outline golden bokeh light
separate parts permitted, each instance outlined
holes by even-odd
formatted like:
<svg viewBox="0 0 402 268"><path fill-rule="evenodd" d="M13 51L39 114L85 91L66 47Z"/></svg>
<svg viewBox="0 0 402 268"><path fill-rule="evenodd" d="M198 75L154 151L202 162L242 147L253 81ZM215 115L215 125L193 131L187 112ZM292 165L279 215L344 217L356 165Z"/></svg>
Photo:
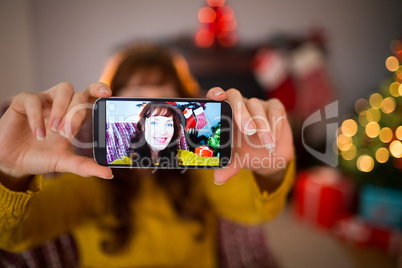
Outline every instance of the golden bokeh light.
<svg viewBox="0 0 402 268"><path fill-rule="evenodd" d="M394 80L399 83L402 83L402 64L399 69L394 73Z"/></svg>
<svg viewBox="0 0 402 268"><path fill-rule="evenodd" d="M379 135L380 140L384 143L388 143L392 140L393 136L393 134L392 130L388 127L385 127L381 129Z"/></svg>
<svg viewBox="0 0 402 268"><path fill-rule="evenodd" d="M374 167L374 161L372 157L366 154L364 154L359 157L357 161L357 167L360 171L365 172L370 172Z"/></svg>
<svg viewBox="0 0 402 268"><path fill-rule="evenodd" d="M353 145L353 141L352 138L343 134L340 134L337 139L337 145L340 150L343 151L349 150L352 145Z"/></svg>
<svg viewBox="0 0 402 268"><path fill-rule="evenodd" d="M381 109L384 113L388 114L394 111L396 107L396 103L394 98L392 97L386 97L382 102Z"/></svg>
<svg viewBox="0 0 402 268"><path fill-rule="evenodd" d="M380 109L381 107L381 105L383 98L379 93L375 93L371 95L369 99L370 106L375 109Z"/></svg>
<svg viewBox="0 0 402 268"><path fill-rule="evenodd" d="M355 110L357 114L359 114L364 111L365 111L369 108L369 104L367 100L363 98L359 99L355 102Z"/></svg>
<svg viewBox="0 0 402 268"><path fill-rule="evenodd" d="M399 69L399 63L398 59L395 56L391 56L386 59L386 67L389 71L394 72Z"/></svg>
<svg viewBox="0 0 402 268"><path fill-rule="evenodd" d="M358 120L361 126L365 127L368 123L370 121L368 121L366 116L367 112L368 111L364 111L360 113L359 116Z"/></svg>
<svg viewBox="0 0 402 268"><path fill-rule="evenodd" d="M394 82L390 84L389 89L390 94L394 97L398 97L402 94L399 94L401 93L400 88L401 88L401 84L397 82ZM399 89L399 92L398 91Z"/></svg>
<svg viewBox="0 0 402 268"><path fill-rule="evenodd" d="M356 147L352 144L350 148L349 149L345 151L341 151L341 154L344 159L348 161L352 160L356 157L357 151Z"/></svg>
<svg viewBox="0 0 402 268"><path fill-rule="evenodd" d="M400 84L398 88L398 92L401 97L402 95L402 84Z"/></svg>
<svg viewBox="0 0 402 268"><path fill-rule="evenodd" d="M400 126L396 129L395 134L397 139L402 140L402 126Z"/></svg>
<svg viewBox="0 0 402 268"><path fill-rule="evenodd" d="M358 127L356 122L352 119L348 119L343 122L341 128L343 134L350 137L355 135L357 131Z"/></svg>
<svg viewBox="0 0 402 268"><path fill-rule="evenodd" d="M389 152L386 148L382 147L380 148L376 151L375 157L376 159L379 163L384 163L388 161L389 157Z"/></svg>
<svg viewBox="0 0 402 268"><path fill-rule="evenodd" d="M378 122L381 118L381 114L379 110L377 109L371 108L367 110L366 115L368 122Z"/></svg>
<svg viewBox="0 0 402 268"><path fill-rule="evenodd" d="M395 140L390 144L389 149L392 155L396 158L401 158L402 156L402 143L401 141Z"/></svg>
<svg viewBox="0 0 402 268"><path fill-rule="evenodd" d="M380 131L380 127L378 123L376 122L369 122L366 126L366 127L365 131L368 137L373 138L377 137L379 135Z"/></svg>

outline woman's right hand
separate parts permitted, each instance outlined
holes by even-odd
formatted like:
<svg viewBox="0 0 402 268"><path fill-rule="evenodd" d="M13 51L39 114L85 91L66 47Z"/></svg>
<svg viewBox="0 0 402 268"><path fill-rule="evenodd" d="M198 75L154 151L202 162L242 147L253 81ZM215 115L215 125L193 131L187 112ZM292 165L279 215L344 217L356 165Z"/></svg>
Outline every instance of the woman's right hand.
<svg viewBox="0 0 402 268"><path fill-rule="evenodd" d="M78 105L92 103L99 97L111 97L111 91L105 83L93 83L83 92L75 92L71 84L63 82L45 91L37 94L24 92L14 97L10 106L0 120L0 171L14 177L21 177L34 174L43 174L51 172L63 172L74 173L84 177L95 176L106 178L112 178L111 169L97 164L92 158L76 155L73 150L73 146L70 140L78 131L84 121L91 113L92 109L79 109L73 116L71 120L65 120L71 118L70 112Z"/></svg>

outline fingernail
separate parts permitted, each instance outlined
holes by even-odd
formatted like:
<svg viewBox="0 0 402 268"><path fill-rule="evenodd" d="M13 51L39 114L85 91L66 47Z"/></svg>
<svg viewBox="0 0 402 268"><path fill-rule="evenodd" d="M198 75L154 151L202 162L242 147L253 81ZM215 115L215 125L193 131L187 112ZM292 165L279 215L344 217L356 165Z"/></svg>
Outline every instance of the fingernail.
<svg viewBox="0 0 402 268"><path fill-rule="evenodd" d="M37 127L39 128L36 128L35 132L37 140L42 141L45 139L45 135L43 129L41 127Z"/></svg>
<svg viewBox="0 0 402 268"><path fill-rule="evenodd" d="M105 88L100 88L99 91L99 93L103 93L110 94L111 93L109 89Z"/></svg>
<svg viewBox="0 0 402 268"><path fill-rule="evenodd" d="M248 127L245 132L247 136L248 134L249 136L255 134L257 131L256 124L255 126L254 122L250 122L248 125ZM245 125L247 125L246 123Z"/></svg>
<svg viewBox="0 0 402 268"><path fill-rule="evenodd" d="M250 136L256 133L258 131L255 129L251 129L253 128L249 129L246 131L246 133L249 137Z"/></svg>
<svg viewBox="0 0 402 268"><path fill-rule="evenodd" d="M273 140L272 136L270 132L263 134L262 139L263 143L265 147L265 149L266 147L271 154L274 150L276 146Z"/></svg>
<svg viewBox="0 0 402 268"><path fill-rule="evenodd" d="M59 118L55 118L57 119L54 119L53 124L52 122L51 130L55 133L57 133L57 130L60 124L61 120Z"/></svg>
<svg viewBox="0 0 402 268"><path fill-rule="evenodd" d="M223 185L225 183L223 182L217 182L215 179L214 182L216 185Z"/></svg>
<svg viewBox="0 0 402 268"><path fill-rule="evenodd" d="M101 177L104 179L113 179L114 177L113 173L112 176L108 178L106 177Z"/></svg>
<svg viewBox="0 0 402 268"><path fill-rule="evenodd" d="M214 93L216 97L217 96L218 96L224 93L224 91L223 90L219 90Z"/></svg>
<svg viewBox="0 0 402 268"><path fill-rule="evenodd" d="M67 137L63 129L61 130L60 130L59 134L63 137L67 139Z"/></svg>
<svg viewBox="0 0 402 268"><path fill-rule="evenodd" d="M67 138L73 135L73 130L71 124L65 124L64 128L64 132Z"/></svg>

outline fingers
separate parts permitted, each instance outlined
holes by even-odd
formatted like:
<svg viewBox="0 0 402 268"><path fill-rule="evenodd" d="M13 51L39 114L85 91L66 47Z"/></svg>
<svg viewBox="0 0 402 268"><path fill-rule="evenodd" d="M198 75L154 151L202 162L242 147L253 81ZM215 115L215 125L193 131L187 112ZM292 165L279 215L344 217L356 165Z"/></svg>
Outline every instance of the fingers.
<svg viewBox="0 0 402 268"><path fill-rule="evenodd" d="M220 169L218 169L214 171L214 183L218 185L224 184L224 183L237 174L240 170L240 165L236 165L234 164L234 160L233 158L231 162L227 167Z"/></svg>
<svg viewBox="0 0 402 268"><path fill-rule="evenodd" d="M267 115L263 105L262 101L256 98L252 98L247 101L246 106L252 117L257 127L257 134L263 146L268 149L268 151L272 153L275 149L276 145L273 137L272 130L272 122L269 121L270 115L267 119Z"/></svg>
<svg viewBox="0 0 402 268"><path fill-rule="evenodd" d="M53 98L52 109L48 123L48 127L54 132L57 133L57 130L63 118L66 113L74 93L74 89L72 85L66 82L57 85L45 92L49 94Z"/></svg>
<svg viewBox="0 0 402 268"><path fill-rule="evenodd" d="M227 96L227 100L231 105L233 109L233 116L236 123L238 127L242 133L248 135L254 135L257 131L257 127L247 108L245 103L245 99L238 90L234 89L230 89L226 92Z"/></svg>
<svg viewBox="0 0 402 268"><path fill-rule="evenodd" d="M87 157L70 154L72 155L63 160L65 161L60 161L59 164L56 168L56 172L64 172L73 173L85 177L95 176L106 179L110 179L113 178L112 170L109 168L98 164L92 159Z"/></svg>
<svg viewBox="0 0 402 268"><path fill-rule="evenodd" d="M97 82L98 83L93 83L83 92L75 92L72 97L63 120L58 129L59 133L65 138L70 139L78 132L85 119L89 116L92 109L93 102L100 97L111 97L111 91L107 85L103 83Z"/></svg>
<svg viewBox="0 0 402 268"><path fill-rule="evenodd" d="M206 97L213 100L222 101L226 99L227 98L227 94L226 93L222 88L218 87L213 87L215 88L211 88L207 93Z"/></svg>
<svg viewBox="0 0 402 268"><path fill-rule="evenodd" d="M266 104L267 117L269 121L271 127L274 140L278 139L282 137L282 129L285 121L286 123L287 121L286 110L284 106L278 99L274 98L267 101Z"/></svg>
<svg viewBox="0 0 402 268"><path fill-rule="evenodd" d="M46 130L43 117L42 108L42 101L39 95L33 93L27 92L22 92L14 98L10 106L13 109L18 113L26 115L27 117L30 128L34 136L39 140L44 140L46 134Z"/></svg>
<svg viewBox="0 0 402 268"><path fill-rule="evenodd" d="M90 84L84 92L88 97L88 99L91 103L95 102L96 99L101 98L106 98L111 96L113 94L112 93L108 85L104 83L100 82L97 82Z"/></svg>

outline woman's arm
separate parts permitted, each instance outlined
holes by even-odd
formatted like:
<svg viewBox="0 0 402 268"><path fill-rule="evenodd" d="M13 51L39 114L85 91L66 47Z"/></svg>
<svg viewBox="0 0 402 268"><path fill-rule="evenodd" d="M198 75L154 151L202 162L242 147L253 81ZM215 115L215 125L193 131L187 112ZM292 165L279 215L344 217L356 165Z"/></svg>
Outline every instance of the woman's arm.
<svg viewBox="0 0 402 268"><path fill-rule="evenodd" d="M103 199L104 194L98 177L85 178L72 174L60 174L52 178L43 178L43 176L33 176L24 191L13 191L0 183L0 248L9 251L19 252L37 246L64 233L68 232L75 226L89 217L94 217L103 211ZM5 174L1 174L1 179L5 178Z"/></svg>
<svg viewBox="0 0 402 268"><path fill-rule="evenodd" d="M291 160L286 168L284 177L280 179L280 184L272 191L261 188L256 180L254 173L248 170L243 169L223 185L216 185L211 178L213 175L213 170L196 170L199 177L200 187L205 192L206 196L215 212L219 215L237 222L249 224L258 224L272 219L278 215L286 204L287 196L293 185L295 174L295 161Z"/></svg>
<svg viewBox="0 0 402 268"><path fill-rule="evenodd" d="M69 229L85 216L93 210L94 202L99 194L94 185L94 179L85 179L72 174L64 175L57 179L45 180L34 174L45 174L57 172L63 172L74 173L84 177L94 176L109 178L113 175L110 169L96 164L92 158L79 156L74 153L72 141L85 119L90 113L91 109L76 109L77 105L87 107L99 97L109 97L111 92L107 85L100 83L93 83L83 92L75 92L72 86L68 83L61 83L45 91L38 93L23 92L12 99L11 103L0 119L0 247L9 250L21 250L39 243Z"/></svg>

